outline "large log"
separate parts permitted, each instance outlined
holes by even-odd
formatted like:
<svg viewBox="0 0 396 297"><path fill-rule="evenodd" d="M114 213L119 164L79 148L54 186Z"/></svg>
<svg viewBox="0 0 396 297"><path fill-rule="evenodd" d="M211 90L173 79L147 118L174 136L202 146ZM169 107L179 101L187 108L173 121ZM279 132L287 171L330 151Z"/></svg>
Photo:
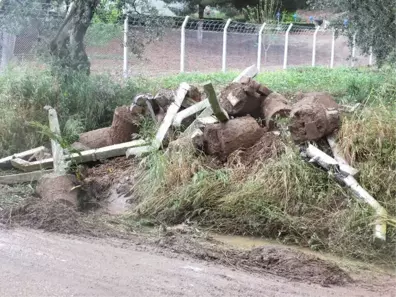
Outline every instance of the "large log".
<svg viewBox="0 0 396 297"><path fill-rule="evenodd" d="M337 103L328 99L327 97L323 99L319 97L312 96L310 97L306 97L299 101L294 105L290 114L290 122L289 129L294 141L299 142L318 140L332 133L339 128L340 122L340 116Z"/></svg>
<svg viewBox="0 0 396 297"><path fill-rule="evenodd" d="M249 116L233 119L223 123L207 125L204 130L204 151L210 155L215 155L222 160L226 160L231 153L239 149L248 148L255 144L260 139L264 132L262 128L258 124L255 119Z"/></svg>
<svg viewBox="0 0 396 297"><path fill-rule="evenodd" d="M132 140L132 134L138 133L139 129L138 125L140 120L133 114L129 110L128 106L116 107L114 114L111 129L111 135L112 145L117 144L128 142Z"/></svg>
<svg viewBox="0 0 396 297"><path fill-rule="evenodd" d="M220 95L220 102L223 109L231 116L239 117L242 116L251 115L255 117L260 117L260 108L262 100L261 95L256 92L255 89L250 86L239 83L232 83L223 90Z"/></svg>
<svg viewBox="0 0 396 297"><path fill-rule="evenodd" d="M112 145L112 139L111 134L112 130L111 127L105 127L107 128L103 128L87 132L86 133L82 133L79 138L79 143L91 149L94 149Z"/></svg>
<svg viewBox="0 0 396 297"><path fill-rule="evenodd" d="M278 93L272 92L262 103L262 116L265 120L267 128L272 129L275 127L275 119L278 117L289 117L292 107L284 96Z"/></svg>
<svg viewBox="0 0 396 297"><path fill-rule="evenodd" d="M245 77L249 77L254 78L258 73L258 69L256 65L252 65L240 73L233 81L234 82L238 82ZM184 131L183 135L191 135L197 128L199 124L197 120L196 120ZM213 112L210 106L207 106L201 113L198 117L198 118L211 116ZM208 101L208 99L206 99L202 101Z"/></svg>

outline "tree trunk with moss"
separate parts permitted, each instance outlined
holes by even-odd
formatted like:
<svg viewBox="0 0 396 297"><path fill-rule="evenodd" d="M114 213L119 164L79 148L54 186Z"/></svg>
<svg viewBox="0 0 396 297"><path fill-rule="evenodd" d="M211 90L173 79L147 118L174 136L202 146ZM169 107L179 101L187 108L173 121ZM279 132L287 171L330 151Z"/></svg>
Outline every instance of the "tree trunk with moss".
<svg viewBox="0 0 396 297"><path fill-rule="evenodd" d="M50 48L50 52L54 59L54 66L59 67L62 69L69 69L83 71L89 74L90 72L90 63L85 50L84 38L95 12L96 8L100 2L100 0L76 0L71 3L66 16L54 39L51 41Z"/></svg>

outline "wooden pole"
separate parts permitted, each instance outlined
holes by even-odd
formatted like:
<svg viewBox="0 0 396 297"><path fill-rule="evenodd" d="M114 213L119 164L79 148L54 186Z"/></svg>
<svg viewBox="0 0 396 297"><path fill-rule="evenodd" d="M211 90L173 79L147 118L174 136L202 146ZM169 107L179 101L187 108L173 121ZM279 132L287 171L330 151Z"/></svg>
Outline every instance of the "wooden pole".
<svg viewBox="0 0 396 297"><path fill-rule="evenodd" d="M229 120L229 117L226 111L221 107L217 97L216 93L212 84L210 83L206 83L208 84L204 85L204 89L208 97L213 112L220 122L224 122Z"/></svg>

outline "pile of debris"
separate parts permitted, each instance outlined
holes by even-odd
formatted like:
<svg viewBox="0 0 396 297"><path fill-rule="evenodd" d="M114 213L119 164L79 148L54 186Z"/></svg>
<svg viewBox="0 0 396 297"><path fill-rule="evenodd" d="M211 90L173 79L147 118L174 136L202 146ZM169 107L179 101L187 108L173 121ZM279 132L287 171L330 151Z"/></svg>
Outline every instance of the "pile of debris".
<svg viewBox="0 0 396 297"><path fill-rule="evenodd" d="M52 140L52 158L43 158L44 148L39 148L0 160L0 168L16 168L26 173L0 177L0 183L15 183L39 180L37 191L44 199L58 199L77 206L77 192L74 177L66 173L67 163L71 161L78 163L86 163L125 155L129 158L138 157L151 152L166 148L170 150L183 149L183 144L192 145L198 150L215 157L224 162L235 152L242 151L247 155L249 165L256 160L248 157L252 149L272 157L271 148L277 148L281 142L281 135L289 137L301 148L302 156L330 173L341 183L349 187L356 196L371 205L377 212L379 219L387 216L386 212L371 195L361 188L354 177L357 173L342 156L335 140L335 134L340 125L341 109L329 93L299 93L296 103L292 104L282 95L271 90L253 79L258 72L256 66L251 66L241 73L236 79L217 94L212 84L208 83L203 86L204 92L200 92L198 88L182 83L176 91L159 92L155 97L150 94L142 94L135 97L131 106L118 107L115 111L112 126L81 134L79 141L72 147L83 151L76 153L65 152L56 141ZM150 140L140 139L132 140L139 132L139 122L142 117L150 117L158 127L155 138ZM48 106L50 127L53 133L61 135L55 110ZM380 221L376 224L375 239L385 240L386 224ZM333 156L328 155L312 143L323 139L327 140ZM170 143L171 130L180 132L177 140Z"/></svg>

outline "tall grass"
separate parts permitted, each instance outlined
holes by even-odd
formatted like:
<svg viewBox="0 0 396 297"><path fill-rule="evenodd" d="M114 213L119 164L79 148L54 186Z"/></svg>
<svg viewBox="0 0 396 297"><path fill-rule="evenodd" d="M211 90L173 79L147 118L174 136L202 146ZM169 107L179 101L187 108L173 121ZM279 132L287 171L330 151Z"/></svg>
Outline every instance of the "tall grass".
<svg viewBox="0 0 396 297"><path fill-rule="evenodd" d="M124 86L113 82L108 76L89 76L79 73L74 73L66 78L61 78L54 76L47 70L18 68L10 70L0 77L0 157L40 145L47 142L35 129L31 127L30 122L48 123L47 112L42 108L46 105L50 105L56 109L58 113L63 135L67 138L85 131L107 126L111 123L113 112L116 106L130 103L137 90L132 82Z"/></svg>

